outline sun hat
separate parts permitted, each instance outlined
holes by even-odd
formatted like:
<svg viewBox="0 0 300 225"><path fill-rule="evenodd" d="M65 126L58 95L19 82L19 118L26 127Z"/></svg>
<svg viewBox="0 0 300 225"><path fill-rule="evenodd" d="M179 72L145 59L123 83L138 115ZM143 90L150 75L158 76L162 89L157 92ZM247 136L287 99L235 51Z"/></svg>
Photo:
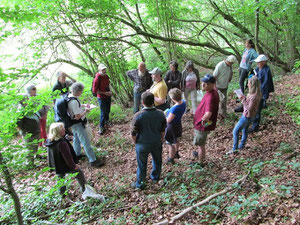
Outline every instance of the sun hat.
<svg viewBox="0 0 300 225"><path fill-rule="evenodd" d="M237 61L235 56L233 55L231 55L227 57L226 61L230 62L231 63L235 63Z"/></svg>
<svg viewBox="0 0 300 225"><path fill-rule="evenodd" d="M108 68L103 64L101 64L98 66L98 70L101 71L103 71L101 70Z"/></svg>
<svg viewBox="0 0 300 225"><path fill-rule="evenodd" d="M259 62L268 61L268 58L263 54L262 54L258 56L254 61L258 63Z"/></svg>

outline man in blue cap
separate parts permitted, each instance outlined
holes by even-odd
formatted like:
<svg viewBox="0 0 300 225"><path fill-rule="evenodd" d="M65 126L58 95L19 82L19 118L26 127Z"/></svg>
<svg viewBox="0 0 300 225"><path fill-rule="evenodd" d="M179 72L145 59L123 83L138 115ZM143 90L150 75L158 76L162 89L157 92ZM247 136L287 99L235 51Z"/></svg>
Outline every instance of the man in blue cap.
<svg viewBox="0 0 300 225"><path fill-rule="evenodd" d="M194 157L199 159L200 166L202 165L205 158L205 147L207 136L209 132L215 129L217 120L219 105L219 96L217 90L213 87L215 87L216 79L212 75L208 74L201 79L202 83L202 90L206 92L195 112L194 119L194 137L193 144L198 146L198 151L194 151L193 154Z"/></svg>

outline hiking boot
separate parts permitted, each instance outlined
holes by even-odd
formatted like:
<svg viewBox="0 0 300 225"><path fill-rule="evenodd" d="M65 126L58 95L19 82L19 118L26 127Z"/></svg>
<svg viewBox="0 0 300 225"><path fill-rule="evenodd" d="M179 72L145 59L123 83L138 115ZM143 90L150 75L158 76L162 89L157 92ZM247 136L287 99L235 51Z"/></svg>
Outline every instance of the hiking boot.
<svg viewBox="0 0 300 225"><path fill-rule="evenodd" d="M174 160L175 158L178 159L182 157L180 156L178 151L175 153Z"/></svg>
<svg viewBox="0 0 300 225"><path fill-rule="evenodd" d="M233 149L229 151L225 154L228 155L232 155L237 153L239 151L237 150L233 150Z"/></svg>
<svg viewBox="0 0 300 225"><path fill-rule="evenodd" d="M145 187L145 185L141 185L141 187L137 187L136 184L136 182L132 182L130 186L132 189L141 190L143 190Z"/></svg>
<svg viewBox="0 0 300 225"><path fill-rule="evenodd" d="M198 152L197 151L193 151L193 153L192 154L195 159L198 159Z"/></svg>
<svg viewBox="0 0 300 225"><path fill-rule="evenodd" d="M103 166L104 165L104 161L102 160L96 159L95 161L90 163L91 167L98 168Z"/></svg>
<svg viewBox="0 0 300 225"><path fill-rule="evenodd" d="M166 164L170 164L171 162L171 164L175 164L174 158L169 158L166 160Z"/></svg>
<svg viewBox="0 0 300 225"><path fill-rule="evenodd" d="M103 135L105 132L107 130L103 127L102 129L101 127L99 131L98 134Z"/></svg>

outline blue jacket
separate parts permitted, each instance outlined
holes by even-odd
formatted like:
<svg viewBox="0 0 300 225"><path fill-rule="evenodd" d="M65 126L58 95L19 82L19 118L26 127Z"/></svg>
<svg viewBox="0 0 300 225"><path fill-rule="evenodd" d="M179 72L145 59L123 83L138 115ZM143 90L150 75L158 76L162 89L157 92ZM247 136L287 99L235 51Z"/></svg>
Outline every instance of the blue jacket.
<svg viewBox="0 0 300 225"><path fill-rule="evenodd" d="M248 50L248 54L246 58L246 64L248 73L251 69L251 65L254 60L258 57L258 53L255 51L256 50L252 48ZM244 53L247 49L246 47L243 52L243 55Z"/></svg>
<svg viewBox="0 0 300 225"><path fill-rule="evenodd" d="M268 99L269 95L270 92L274 92L274 86L271 71L269 66L265 65L260 71L258 67L254 70L257 72L257 76L261 83L261 92L262 90L263 99Z"/></svg>

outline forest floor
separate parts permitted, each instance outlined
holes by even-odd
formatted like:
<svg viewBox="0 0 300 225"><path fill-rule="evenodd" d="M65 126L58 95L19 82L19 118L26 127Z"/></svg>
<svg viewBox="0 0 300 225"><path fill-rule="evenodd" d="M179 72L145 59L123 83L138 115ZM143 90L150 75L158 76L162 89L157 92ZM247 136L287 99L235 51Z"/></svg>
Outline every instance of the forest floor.
<svg viewBox="0 0 300 225"><path fill-rule="evenodd" d="M67 224L149 224L156 223L180 213L184 209L229 186L250 171L249 177L242 186L237 187L231 192L218 197L204 205L197 208L176 222L178 224L299 224L300 218L300 205L299 201L300 191L299 175L300 167L299 157L300 147L299 128L288 113L286 103L300 94L300 75L287 75L276 81L275 90L268 102L268 108L263 109L261 126L259 132L248 135L246 148L235 155L228 156L224 154L232 147L232 131L241 114L232 112L237 103L233 92L228 95L228 117L218 121L216 130L210 133L207 142L207 163L203 168L189 165L192 158L192 152L196 148L192 145L193 133L193 115L185 114L183 118L183 136L180 149L181 158L177 160L175 165L163 164L160 183L153 184L149 178L145 190L139 191L131 188L130 184L135 181L136 163L134 146L131 142L129 132L132 113L128 113L127 118L120 122L114 123L105 135L95 137L95 145L100 148L98 155L106 156L106 163L104 167L97 169L89 167L87 159L80 161L80 167L84 170L86 178L95 188L98 192L106 196L106 202L100 203L94 200L82 201L76 182L72 182L68 198L62 201L56 208L44 198L43 203L45 212L31 210L31 219L26 219L34 223L42 223L46 221L50 224L60 223ZM48 181L49 186L54 185L54 173L44 172L35 177L22 179L23 186L34 184L38 185L41 180ZM166 145L163 149L163 162L167 157ZM151 168L151 156L149 156L148 167L148 175ZM40 171L47 165L45 161L40 164ZM25 205L27 211L31 207Z"/></svg>

